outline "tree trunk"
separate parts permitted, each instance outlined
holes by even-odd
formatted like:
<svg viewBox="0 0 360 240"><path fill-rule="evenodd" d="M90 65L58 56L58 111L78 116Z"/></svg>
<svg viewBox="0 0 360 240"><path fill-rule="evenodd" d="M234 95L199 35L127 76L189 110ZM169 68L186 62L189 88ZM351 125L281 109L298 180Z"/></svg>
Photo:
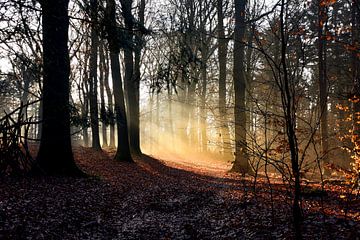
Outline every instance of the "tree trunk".
<svg viewBox="0 0 360 240"><path fill-rule="evenodd" d="M172 88L171 84L168 84L168 90L167 88L168 98L168 122L169 126L168 130L170 135L171 146L174 146L174 138L175 140L174 131L173 116L172 97Z"/></svg>
<svg viewBox="0 0 360 240"><path fill-rule="evenodd" d="M226 65L227 57L227 41L225 38L224 24L223 22L224 18L223 7L223 0L217 0L217 9L218 23L217 27L218 35L218 51L219 73L219 100L218 104L220 117L220 133L222 141L222 145L223 153L228 156L232 156L231 152L230 136L227 117L226 100L226 79L227 75L226 73L227 69Z"/></svg>
<svg viewBox="0 0 360 240"><path fill-rule="evenodd" d="M38 123L37 135L37 139L41 139L42 132L42 128L43 122L42 124L43 116L43 98L42 100L43 93L41 93L41 99L39 103L38 112L37 110L39 125Z"/></svg>
<svg viewBox="0 0 360 240"><path fill-rule="evenodd" d="M107 139L107 127L106 106L104 92L104 85L106 74L106 65L104 53L104 45L101 41L99 49L100 55L100 101L101 99L100 108L100 114L102 122L102 144L103 148L108 146Z"/></svg>
<svg viewBox="0 0 360 240"><path fill-rule="evenodd" d="M155 150L157 154L159 154L161 149L160 146L161 142L159 141L163 140L160 138L162 129L161 130L160 123L160 101L159 92L157 92L156 95L156 117L155 121L156 129L155 146Z"/></svg>
<svg viewBox="0 0 360 240"><path fill-rule="evenodd" d="M248 159L246 137L246 106L245 102L246 86L245 70L244 57L244 46L245 26L246 28L245 19L245 14L246 0L235 0L235 19L234 42L234 59L233 76L235 96L235 110L234 108L235 116L235 160L233 165L232 170L237 172L248 173L252 172L250 166Z"/></svg>
<svg viewBox="0 0 360 240"><path fill-rule="evenodd" d="M126 33L125 37L127 45L124 49L125 75L124 79L125 83L125 87L127 103L129 126L129 132L130 144L132 152L136 154L141 154L140 145L139 117L139 83L134 74L134 59L133 55L134 45L134 40L133 31L134 27L133 16L131 11L132 7L132 0L121 0L122 10L123 15L125 23Z"/></svg>
<svg viewBox="0 0 360 240"><path fill-rule="evenodd" d="M198 142L198 138L195 114L196 105L197 105L195 96L195 92L197 81L198 80L192 80L190 85L188 87L188 95L187 93L188 98L186 102L187 102L188 109L188 113L186 121L187 121L190 132L189 146L192 146L192 148L195 152L197 150ZM196 71L195 67L191 66L191 72L195 72ZM199 77L195 76L194 79L198 78Z"/></svg>
<svg viewBox="0 0 360 240"><path fill-rule="evenodd" d="M202 152L206 152L208 151L207 144L208 139L207 138L207 119L206 102L207 82L207 64L205 58L203 58L202 68L201 69L202 83L201 102L200 118L201 140L201 146Z"/></svg>
<svg viewBox="0 0 360 240"><path fill-rule="evenodd" d="M139 106L140 92L140 86L141 74L140 70L141 64L141 52L143 47L144 41L142 31L138 30L137 34L135 35L136 39L135 55L134 68L134 78L135 90L136 104L134 104L134 113L133 120L134 122L133 127L132 140L132 145L133 151L139 154L141 153L140 140L140 110ZM145 23L145 0L141 0L140 3L138 15L139 15L139 23L143 27Z"/></svg>
<svg viewBox="0 0 360 240"><path fill-rule="evenodd" d="M352 44L356 50L352 50L352 74L353 84L352 95L353 93L352 100L352 112L353 116L352 127L352 140L355 158L355 160L359 159L360 151L358 150L360 145L360 126L358 117L360 112L360 61L358 53L359 53L360 33L360 9L359 11L360 4L358 0L354 0L352 4ZM357 177L360 178L360 171Z"/></svg>
<svg viewBox="0 0 360 240"><path fill-rule="evenodd" d="M107 95L108 103L108 110L109 114L108 114L110 129L110 142L109 147L114 148L115 148L115 129L114 112L113 95L109 85L109 64L110 66L109 56L107 53L107 49L104 49L105 64L104 66L105 70L105 74L104 83Z"/></svg>
<svg viewBox="0 0 360 240"><path fill-rule="evenodd" d="M79 170L74 161L71 145L70 126L69 99L69 91L70 87L69 83L70 65L68 47L68 29L69 25L68 8L68 0L59 0L55 1L41 1L42 13L43 45L43 125L40 146L34 171L41 174L82 176L84 174Z"/></svg>
<svg viewBox="0 0 360 240"><path fill-rule="evenodd" d="M149 152L150 154L154 154L153 146L154 144L154 134L153 127L154 123L153 118L154 120L153 107L154 103L153 105L154 99L153 101L154 96L152 91L149 95L149 106L150 110L149 115L150 113L149 122L150 120L149 129L148 137L149 139Z"/></svg>
<svg viewBox="0 0 360 240"><path fill-rule="evenodd" d="M122 87L122 81L120 72L119 51L120 53L119 42L116 21L116 9L114 0L107 0L106 13L106 29L108 36L108 40L110 53L111 69L112 76L115 101L115 108L117 128L117 136L118 142L117 151L115 155L115 159L120 161L124 161L133 162L130 152L130 148L128 132L128 127L127 122L125 105L123 88Z"/></svg>
<svg viewBox="0 0 360 240"><path fill-rule="evenodd" d="M25 63L22 63L21 70L22 79L23 83L23 92L20 100L21 104L25 107L22 110L23 115L24 113L25 118L27 118L28 106L26 105L28 101L29 95L29 91L31 79L31 75L28 68L25 65ZM21 129L21 136L23 136L25 135L26 127L27 126L23 126Z"/></svg>
<svg viewBox="0 0 360 240"><path fill-rule="evenodd" d="M282 0L281 3L280 22L281 40L281 64L279 70L282 75L282 82L278 85L281 86L281 91L282 105L284 113L287 137L289 146L291 163L292 175L294 182L294 186L293 209L293 221L296 239L302 239L301 226L302 219L301 204L301 192L300 177L299 154L298 142L296 132L296 100L294 96L295 89L292 82L294 81L290 82L287 64L287 37L285 34L285 23L286 19L285 12L285 4L284 0Z"/></svg>
<svg viewBox="0 0 360 240"><path fill-rule="evenodd" d="M319 85L319 94L320 102L319 100L320 110L320 126L321 146L324 163L328 163L328 111L327 107L328 87L328 83L326 75L326 69L325 65L326 65L325 53L326 49L325 44L325 39L323 36L323 32L324 24L326 20L326 13L325 6L322 6L323 0L318 0L318 63ZM328 175L329 173L328 171L324 171L324 174Z"/></svg>
<svg viewBox="0 0 360 240"><path fill-rule="evenodd" d="M91 44L90 67L90 107L90 119L92 134L92 148L96 150L101 150L99 132L99 124L97 100L97 70L98 48L99 43L98 34L96 29L97 19L97 14L98 4L97 0L91 0L90 4L91 10L91 21L92 19L91 28Z"/></svg>

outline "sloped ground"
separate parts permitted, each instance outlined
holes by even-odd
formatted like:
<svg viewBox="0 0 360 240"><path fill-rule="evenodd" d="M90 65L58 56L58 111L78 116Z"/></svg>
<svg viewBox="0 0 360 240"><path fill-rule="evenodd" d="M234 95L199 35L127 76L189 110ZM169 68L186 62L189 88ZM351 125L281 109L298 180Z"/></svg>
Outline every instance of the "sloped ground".
<svg viewBox="0 0 360 240"><path fill-rule="evenodd" d="M112 160L112 153L96 153L89 149L79 147L74 150L79 166L94 177L83 179L51 177L51 178L0 179L0 239L293 239L291 220L290 197L284 186L275 184L271 190L261 179L256 192L252 191L254 185L249 179L245 180L234 174L228 174L223 170L215 171L204 168L177 164L173 162L164 162L145 156L136 158L136 164L123 163ZM360 204L355 200L348 204L346 210L349 217L345 218L340 200L336 193L327 195L323 200L316 194L308 194L304 200L305 217L304 226L304 239L360 239L359 208Z"/></svg>

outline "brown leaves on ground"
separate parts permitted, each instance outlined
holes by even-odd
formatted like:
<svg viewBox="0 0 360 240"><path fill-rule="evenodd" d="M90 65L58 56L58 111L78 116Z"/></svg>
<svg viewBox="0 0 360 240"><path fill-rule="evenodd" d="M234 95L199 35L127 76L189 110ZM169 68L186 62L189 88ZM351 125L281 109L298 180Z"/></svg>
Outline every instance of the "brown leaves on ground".
<svg viewBox="0 0 360 240"><path fill-rule="evenodd" d="M74 151L79 166L93 177L85 179L52 177L40 178L9 178L0 180L0 239L292 239L291 194L284 185L274 185L270 188L261 178L254 193L254 185L251 179L243 179L235 174L227 174L224 170L210 171L200 167L157 160L147 156L135 157L135 164L112 161L113 152L96 152L88 148L76 147ZM322 196L310 187L304 198L304 223L303 230L304 238L325 239L356 239L359 235L359 218L356 199L346 206L348 217L343 217L344 204L335 192Z"/></svg>

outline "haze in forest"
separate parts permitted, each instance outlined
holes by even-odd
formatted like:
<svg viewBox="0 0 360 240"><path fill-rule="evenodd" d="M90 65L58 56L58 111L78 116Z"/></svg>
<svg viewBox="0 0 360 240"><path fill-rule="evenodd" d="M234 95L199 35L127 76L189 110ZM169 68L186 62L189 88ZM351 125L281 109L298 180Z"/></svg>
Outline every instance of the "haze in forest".
<svg viewBox="0 0 360 240"><path fill-rule="evenodd" d="M27 1L20 2L12 1L1 3L1 58L3 63L1 77L1 117L23 105L23 121L31 123L23 127L21 134L33 144L40 142L39 158L48 154L55 145L64 146L63 151L68 152L69 143L61 142L61 138L71 139L72 143L97 150L106 149L116 150L116 159L132 161L131 154L145 153L156 157L195 164L212 165L224 169L247 173L272 171L278 174L293 177L300 175L316 179L326 176L339 175L338 171L356 171L357 159L357 82L358 67L356 18L353 7L345 1L296 2L246 1L130 1L124 0L119 4L111 0L105 2L93 0L89 2L71 0L66 11L49 8L49 18L59 13L69 17L69 24L62 33L67 35L67 42L57 49L57 39L51 39L48 52L45 51L44 5ZM67 24L55 21L49 25ZM60 33L49 31L50 37Z"/></svg>

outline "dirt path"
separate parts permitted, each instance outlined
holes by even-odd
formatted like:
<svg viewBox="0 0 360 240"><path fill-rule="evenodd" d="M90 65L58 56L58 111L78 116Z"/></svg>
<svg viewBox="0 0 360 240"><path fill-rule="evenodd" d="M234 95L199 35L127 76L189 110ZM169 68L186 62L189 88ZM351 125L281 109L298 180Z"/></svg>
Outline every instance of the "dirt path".
<svg viewBox="0 0 360 240"><path fill-rule="evenodd" d="M85 148L75 148L75 155L79 166L94 177L87 179L61 178L50 178L4 179L0 180L0 239L288 239L292 238L290 210L286 202L287 196L283 193L285 201L276 201L272 209L268 197L267 188L260 188L262 193L255 196L249 191L252 185L247 181L243 181L235 175L229 175L223 170L210 169L173 162L164 162L145 156L135 158L136 164L116 162L112 160L111 153L97 153ZM314 224L305 224L304 235L328 239L348 239L356 228L356 222L349 221L344 224L335 223L326 227Z"/></svg>

